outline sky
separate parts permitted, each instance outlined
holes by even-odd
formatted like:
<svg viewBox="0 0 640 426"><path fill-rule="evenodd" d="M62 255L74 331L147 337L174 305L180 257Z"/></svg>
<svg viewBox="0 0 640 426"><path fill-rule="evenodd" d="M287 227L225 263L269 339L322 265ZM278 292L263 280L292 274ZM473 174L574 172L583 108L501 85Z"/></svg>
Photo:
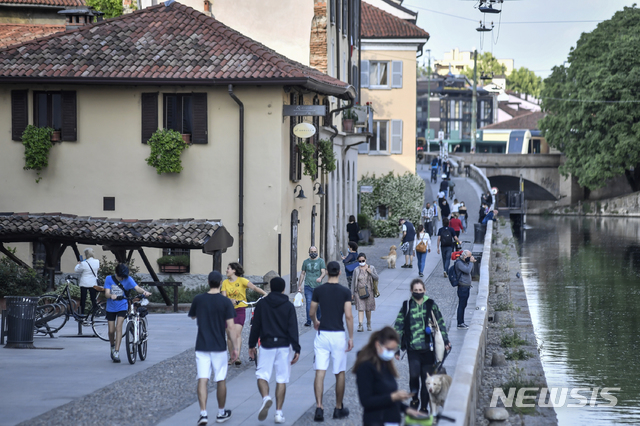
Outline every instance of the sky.
<svg viewBox="0 0 640 426"><path fill-rule="evenodd" d="M504 0L502 14L487 14L487 26L493 19L495 26L494 31L485 33L483 42L480 37L480 33L475 30L485 14L473 7L479 2L472 0L404 0L402 6L418 12L417 25L430 33L430 39L424 48L426 53L418 60L426 62L427 54L426 49L431 49L431 60L443 59L445 53L457 47L461 51L470 51L476 48L479 53L490 52L499 59L514 59L515 68L526 67L545 79L549 75L553 66L562 65L567 59L571 47L575 46L582 33L593 31L600 21L610 19L616 11L622 10L626 6L632 6L636 0ZM532 23L542 21L563 21L563 23ZM597 21L599 22L566 22L568 21ZM498 26L499 19L503 22Z"/></svg>

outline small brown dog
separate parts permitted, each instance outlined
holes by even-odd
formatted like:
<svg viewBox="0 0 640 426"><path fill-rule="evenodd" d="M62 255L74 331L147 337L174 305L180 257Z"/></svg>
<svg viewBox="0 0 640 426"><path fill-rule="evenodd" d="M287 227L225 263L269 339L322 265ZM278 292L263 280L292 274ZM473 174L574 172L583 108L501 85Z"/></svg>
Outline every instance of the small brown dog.
<svg viewBox="0 0 640 426"><path fill-rule="evenodd" d="M396 260L397 256L396 248L398 248L394 245L393 244L390 248L390 253L386 256L381 257L381 259L385 259L387 260L388 268L391 269L395 269Z"/></svg>

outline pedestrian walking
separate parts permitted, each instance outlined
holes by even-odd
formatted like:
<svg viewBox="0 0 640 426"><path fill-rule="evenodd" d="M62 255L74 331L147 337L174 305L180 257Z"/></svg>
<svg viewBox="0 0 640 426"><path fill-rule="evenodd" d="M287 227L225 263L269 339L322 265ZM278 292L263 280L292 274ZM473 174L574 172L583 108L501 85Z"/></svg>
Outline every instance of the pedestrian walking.
<svg viewBox="0 0 640 426"><path fill-rule="evenodd" d="M454 265L456 272L458 275L458 283L457 294L459 299L459 303L457 311L457 328L465 330L469 328L464 321L464 312L467 306L472 280L471 273L473 269L473 265L476 261L470 250L464 250L460 257L456 261Z"/></svg>
<svg viewBox="0 0 640 426"><path fill-rule="evenodd" d="M317 247L311 246L309 249L309 258L304 261L302 265L298 287L299 293L302 289L303 284L306 306L306 313L307 317L304 325L308 327L312 326L312 318L310 314L310 308L314 289L321 285L323 279L326 274L326 268L325 261L321 258L318 257L318 252ZM318 318L322 317L319 310L317 313Z"/></svg>
<svg viewBox="0 0 640 426"><path fill-rule="evenodd" d="M433 299L426 296L424 281L415 278L410 285L411 297L403 303L402 307L395 321L395 330L400 335L401 349L407 352L409 367L409 382L410 390L413 395L410 407L416 409L420 406L420 411L427 413L429 405L429 394L425 384L427 374L433 374L436 362L435 351L435 341L430 324L434 324L434 318L440 330L447 350L451 349L445 322L438 306Z"/></svg>
<svg viewBox="0 0 640 426"><path fill-rule="evenodd" d="M343 404L345 387L346 353L353 349L353 320L351 304L351 292L345 287L339 284L340 266L338 262L332 261L327 266L328 282L314 289L310 312L317 334L314 341L314 367L316 371L314 385L315 396L317 405L314 417L314 421L324 421L324 407L322 401L324 389L324 379L331 360L333 367L333 372L336 377L336 404L333 414L334 419L346 418L349 414L349 410ZM345 341L345 331L343 323L343 317L346 322L349 341ZM323 312L322 318L318 320L317 313L319 309Z"/></svg>
<svg viewBox="0 0 640 426"><path fill-rule="evenodd" d="M365 313L367 321L367 331L371 331L371 313L376 307L374 295L374 282L379 279L378 274L374 266L366 263L366 253L359 253L357 260L359 266L354 270L353 277L354 286L353 293L356 309L358 312L358 319L359 323L357 332L364 332L363 324Z"/></svg>
<svg viewBox="0 0 640 426"><path fill-rule="evenodd" d="M442 251L442 258L444 270L444 277L447 277L447 272L449 268L451 258L451 254L453 251L454 241L459 241L455 235L455 231L449 226L449 220L443 217L443 227L439 229L438 233L437 246L437 253L441 254Z"/></svg>
<svg viewBox="0 0 640 426"><path fill-rule="evenodd" d="M250 356L258 360L256 374L258 388L263 398L262 405L259 411L258 420L264 421L273 402L269 394L269 383L272 372L275 368L276 393L276 411L274 420L277 425L285 422L285 418L282 410L286 391L286 385L290 379L291 366L298 361L301 350L298 337L298 323L295 309L288 296L283 293L285 289L285 281L279 277L275 277L270 282L270 293L256 304L248 343ZM256 351L256 345L259 338L261 346L258 357Z"/></svg>
<svg viewBox="0 0 640 426"><path fill-rule="evenodd" d="M449 221L449 225L455 232L455 236L459 238L461 230L463 229L461 220L459 218L459 212L454 212L456 213L452 213L452 217Z"/></svg>
<svg viewBox="0 0 640 426"><path fill-rule="evenodd" d="M108 333L111 349L111 357L114 363L120 363L119 352L122 339L122 332L123 324L128 310L127 291L133 290L148 297L151 293L141 288L137 284L129 275L129 269L127 265L123 263L119 263L115 269L115 275L106 276L104 287L106 300L106 317L108 324Z"/></svg>
<svg viewBox="0 0 640 426"><path fill-rule="evenodd" d="M423 210L424 229L429 235L433 235L434 223L434 219L437 220L436 208L427 202L425 207Z"/></svg>
<svg viewBox="0 0 640 426"><path fill-rule="evenodd" d="M488 207L487 204L483 203L480 208L479 211L479 218L478 223L483 223L483 221L486 216L488 211Z"/></svg>
<svg viewBox="0 0 640 426"><path fill-rule="evenodd" d="M369 426L400 425L402 412L419 418L420 413L402 402L412 397L408 391L398 389L397 379L398 374L393 361L394 354L398 351L400 339L394 328L387 326L371 335L368 343L359 351L352 371L356 376L359 397L363 410L362 424Z"/></svg>
<svg viewBox="0 0 640 426"><path fill-rule="evenodd" d="M428 233L432 236L436 235L435 234L437 229L439 229L438 226L439 221L441 221L441 213L438 202L437 200L434 200L432 205L433 213L434 213L432 219L432 232Z"/></svg>
<svg viewBox="0 0 640 426"><path fill-rule="evenodd" d="M93 308L97 306L97 292L94 288L97 284L97 273L99 269L100 263L94 256L94 252L92 248L89 247L84 249L85 261L79 261L75 267L75 272L80 274L79 281L80 293L80 313L84 315L87 293L89 291L90 300Z"/></svg>
<svg viewBox="0 0 640 426"><path fill-rule="evenodd" d="M451 205L451 213L457 213L459 210L460 204L458 200L459 199L454 199L452 204Z"/></svg>
<svg viewBox="0 0 640 426"><path fill-rule="evenodd" d="M461 200L458 212L459 213L459 217L462 223L463 231L464 232L466 232L467 228L468 218L468 214L467 209L465 203Z"/></svg>
<svg viewBox="0 0 640 426"><path fill-rule="evenodd" d="M350 215L349 218L349 222L346 227L346 228L348 235L349 241L354 241L352 242L358 243L360 238L359 239L359 234L360 230L359 226L354 215Z"/></svg>
<svg viewBox="0 0 640 426"><path fill-rule="evenodd" d="M416 235L414 225L406 219L402 218L399 221L399 225L402 226L402 236L401 247L403 252L405 256L405 264L400 267L404 268L412 268L413 250L414 250L413 243L414 245L415 235Z"/></svg>
<svg viewBox="0 0 640 426"><path fill-rule="evenodd" d="M440 210L442 219L446 219L445 218L449 219L450 213L451 215L450 206L448 202L447 202L446 198L440 198L439 201Z"/></svg>
<svg viewBox="0 0 640 426"><path fill-rule="evenodd" d="M446 198L448 193L449 183L446 173L442 175L442 180L439 187L439 192L443 192L444 194L443 198Z"/></svg>
<svg viewBox="0 0 640 426"><path fill-rule="evenodd" d="M195 352L197 371L197 393L200 410L200 415L197 425L206 425L208 421L207 405L208 393L208 382L213 371L214 379L216 383L216 393L218 405L217 423L225 422L230 419L232 414L231 410L225 409L226 399L226 378L228 366L227 359L227 343L225 339L225 326L231 335L229 351L231 352L231 362L238 358L240 348L233 345L239 340L235 337L234 318L236 314L233 304L230 299L221 294L222 274L217 271L212 271L208 277L210 290L206 293L195 296L191 305L188 316L197 320L198 329L195 347Z"/></svg>
<svg viewBox="0 0 640 426"><path fill-rule="evenodd" d="M226 271L227 279L223 280L221 291L222 295L229 298L235 308L235 314L233 327L233 333L236 337L237 341L232 343L231 341L232 330L227 329L228 335L228 346L237 348L239 355L242 347L242 331L246 317L247 298L246 293L247 288L248 288L266 297L266 292L255 285L243 277L244 271L243 266L236 262L232 262L228 264ZM239 357L234 361L236 366L242 365ZM232 362L231 359L228 360L230 366Z"/></svg>
<svg viewBox="0 0 640 426"><path fill-rule="evenodd" d="M348 284L349 289L351 290L353 289L352 284L353 271L357 266L357 253L358 247L357 242L349 241L348 245L349 249L347 256L342 256L342 261L345 267L345 272Z"/></svg>
<svg viewBox="0 0 640 426"><path fill-rule="evenodd" d="M430 234L424 230L423 226L419 224L416 240L416 251L418 263L419 276L423 278L423 274L427 253L431 251L431 241Z"/></svg>

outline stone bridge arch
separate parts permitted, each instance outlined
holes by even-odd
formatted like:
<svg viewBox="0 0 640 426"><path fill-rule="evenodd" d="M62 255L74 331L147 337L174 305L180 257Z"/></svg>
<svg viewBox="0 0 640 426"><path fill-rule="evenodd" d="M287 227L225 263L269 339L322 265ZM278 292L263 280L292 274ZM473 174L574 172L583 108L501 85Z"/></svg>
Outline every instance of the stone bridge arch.
<svg viewBox="0 0 640 426"><path fill-rule="evenodd" d="M556 201L559 197L555 195L546 188L525 178L524 180L524 184L525 200ZM499 188L500 192L505 193L509 191L519 191L520 178L515 176L500 175L498 176L494 176L488 177L492 187L496 187Z"/></svg>

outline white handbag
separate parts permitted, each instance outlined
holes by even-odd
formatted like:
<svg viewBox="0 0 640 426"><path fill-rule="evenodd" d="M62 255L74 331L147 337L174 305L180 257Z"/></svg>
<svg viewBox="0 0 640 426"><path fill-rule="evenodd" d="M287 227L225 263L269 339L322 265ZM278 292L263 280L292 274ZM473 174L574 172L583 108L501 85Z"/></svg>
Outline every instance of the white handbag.
<svg viewBox="0 0 640 426"><path fill-rule="evenodd" d="M441 363L444 359L445 347L444 340L433 312L431 312L432 320L431 328L434 339L434 343L435 347L434 350L437 363Z"/></svg>
<svg viewBox="0 0 640 426"><path fill-rule="evenodd" d="M294 307L302 307L304 303L304 299L302 294L301 292L297 292L296 296L295 294L293 305L294 303Z"/></svg>

